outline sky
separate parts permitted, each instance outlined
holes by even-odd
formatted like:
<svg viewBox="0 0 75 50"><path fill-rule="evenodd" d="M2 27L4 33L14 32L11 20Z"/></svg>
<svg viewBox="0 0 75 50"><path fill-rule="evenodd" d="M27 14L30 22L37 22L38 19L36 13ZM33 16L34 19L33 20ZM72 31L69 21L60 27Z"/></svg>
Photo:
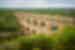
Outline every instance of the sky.
<svg viewBox="0 0 75 50"><path fill-rule="evenodd" d="M75 8L75 0L0 0L0 8Z"/></svg>

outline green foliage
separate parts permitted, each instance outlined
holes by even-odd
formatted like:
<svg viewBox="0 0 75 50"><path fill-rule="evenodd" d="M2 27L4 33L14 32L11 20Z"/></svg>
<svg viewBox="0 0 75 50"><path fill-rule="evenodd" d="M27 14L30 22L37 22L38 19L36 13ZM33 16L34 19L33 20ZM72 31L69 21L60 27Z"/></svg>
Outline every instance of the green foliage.
<svg viewBox="0 0 75 50"><path fill-rule="evenodd" d="M20 48L21 46L20 50L27 50L25 49L29 50L36 48L40 48L42 50L48 50L48 49L52 50L53 46L53 40L50 38L46 36L44 36L40 35L42 36L37 36L30 38L29 37L27 38L28 37L21 39L20 40ZM30 48L31 49L29 49L29 48Z"/></svg>
<svg viewBox="0 0 75 50"><path fill-rule="evenodd" d="M18 26L16 22L16 18L13 14L13 11L5 10L0 10L0 31L16 31L18 28Z"/></svg>
<svg viewBox="0 0 75 50"><path fill-rule="evenodd" d="M60 38L59 42L60 46L64 46L62 48L65 50L75 50L75 27L71 27L73 26L65 28L63 34Z"/></svg>
<svg viewBox="0 0 75 50"><path fill-rule="evenodd" d="M31 36L24 36L20 37L17 39L16 40L17 45L18 43L17 47L18 45L17 50L75 50L74 48L75 46L75 30L74 32L75 28L75 27L69 27L71 26L67 27L69 26L65 27L64 32L62 32L62 35L58 35L55 37L56 36L49 37L45 35L35 35L34 37L34 35L30 37Z"/></svg>

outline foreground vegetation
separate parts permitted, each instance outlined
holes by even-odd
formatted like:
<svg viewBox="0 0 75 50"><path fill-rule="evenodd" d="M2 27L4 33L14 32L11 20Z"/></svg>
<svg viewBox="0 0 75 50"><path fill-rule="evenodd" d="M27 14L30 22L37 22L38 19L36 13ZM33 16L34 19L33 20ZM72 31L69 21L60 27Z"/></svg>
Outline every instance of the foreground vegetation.
<svg viewBox="0 0 75 50"><path fill-rule="evenodd" d="M62 33L61 31L62 34L61 35L57 35L55 36L49 37L45 35L34 35L36 36L33 35L32 37L24 36L19 36L12 40L5 41L7 42L4 44L8 44L2 49L6 50L7 49L12 50L12 49L15 50L75 50L75 28L73 27L67 27L67 29L66 27ZM5 49L4 49L4 48L5 48Z"/></svg>

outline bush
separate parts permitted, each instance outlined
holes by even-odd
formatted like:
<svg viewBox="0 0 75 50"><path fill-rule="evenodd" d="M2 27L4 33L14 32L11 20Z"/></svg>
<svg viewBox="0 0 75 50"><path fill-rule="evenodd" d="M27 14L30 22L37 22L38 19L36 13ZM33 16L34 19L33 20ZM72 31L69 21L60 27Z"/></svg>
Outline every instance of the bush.
<svg viewBox="0 0 75 50"><path fill-rule="evenodd" d="M73 27L67 27L69 28L65 28L63 34L60 38L59 41L60 39L59 44L61 47L62 45L62 49L65 50L75 50L75 30L74 32L75 28Z"/></svg>
<svg viewBox="0 0 75 50"><path fill-rule="evenodd" d="M34 36L36 37L28 38L26 37L22 39L20 39L20 46L19 44L20 48L18 49L23 50L31 50L35 48L40 48L42 50L52 50L53 48L53 43L52 39L46 36Z"/></svg>
<svg viewBox="0 0 75 50"><path fill-rule="evenodd" d="M34 48L41 48L41 50L48 50L48 49L52 50L53 46L53 42L51 38L43 35L42 37L42 35L37 37L36 37L31 40L33 40L33 44Z"/></svg>

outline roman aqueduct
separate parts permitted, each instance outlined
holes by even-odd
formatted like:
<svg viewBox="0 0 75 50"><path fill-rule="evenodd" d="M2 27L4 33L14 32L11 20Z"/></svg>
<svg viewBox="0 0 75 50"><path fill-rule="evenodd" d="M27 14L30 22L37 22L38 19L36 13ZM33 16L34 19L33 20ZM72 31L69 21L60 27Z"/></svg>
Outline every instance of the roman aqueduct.
<svg viewBox="0 0 75 50"><path fill-rule="evenodd" d="M29 35L36 34L36 35L41 34L51 35L56 32L61 31L63 31L65 21L67 24L67 21L70 22L73 20L70 18L62 17L59 15L54 15L52 16L48 14L37 14L33 13L21 12L17 12L15 13L17 21L20 25L21 29L24 33L25 35Z"/></svg>

